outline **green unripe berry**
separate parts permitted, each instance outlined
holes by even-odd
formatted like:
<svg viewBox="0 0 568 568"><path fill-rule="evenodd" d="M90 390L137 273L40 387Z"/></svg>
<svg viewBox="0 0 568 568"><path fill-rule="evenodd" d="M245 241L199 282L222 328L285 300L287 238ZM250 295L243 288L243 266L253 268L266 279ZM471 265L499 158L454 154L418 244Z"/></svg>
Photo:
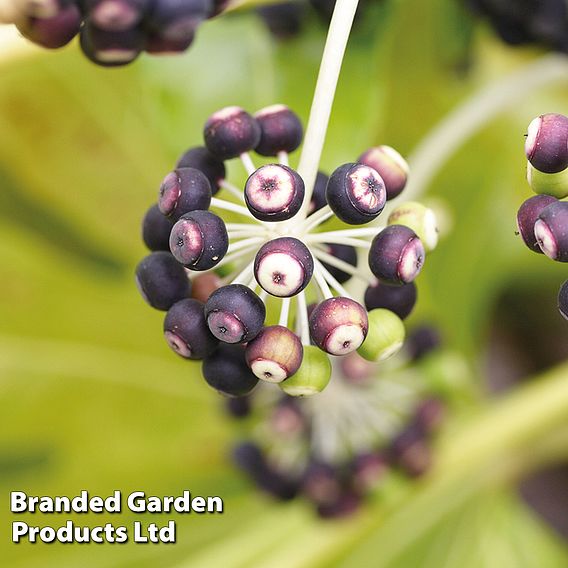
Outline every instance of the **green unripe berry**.
<svg viewBox="0 0 568 568"><path fill-rule="evenodd" d="M543 173L532 166L530 162L527 162L527 180L532 190L538 194L546 194L561 199L568 197L568 168L557 173Z"/></svg>
<svg viewBox="0 0 568 568"><path fill-rule="evenodd" d="M287 394L291 396L309 396L323 391L330 381L332 369L328 356L318 348L310 345L311 346L304 346L303 362L297 372L292 376L279 384L280 388Z"/></svg>
<svg viewBox="0 0 568 568"><path fill-rule="evenodd" d="M393 210L389 216L388 221L388 225L398 224L407 226L415 232L422 242L426 251L431 251L436 247L438 240L438 232L436 216L433 211L420 203L416 202L407 202L400 205Z"/></svg>
<svg viewBox="0 0 568 568"><path fill-rule="evenodd" d="M369 327L366 339L362 345L358 350L359 355L370 361L377 362L387 359L397 353L401 348L403 344L405 336L405 326L401 319L394 313L386 309L379 308L369 312L368 317Z"/></svg>

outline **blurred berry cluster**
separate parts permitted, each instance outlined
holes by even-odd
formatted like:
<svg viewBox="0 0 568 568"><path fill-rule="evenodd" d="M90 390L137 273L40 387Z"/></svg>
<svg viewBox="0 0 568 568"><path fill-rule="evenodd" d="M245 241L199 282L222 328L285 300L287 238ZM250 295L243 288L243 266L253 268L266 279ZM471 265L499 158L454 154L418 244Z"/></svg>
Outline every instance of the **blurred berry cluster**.
<svg viewBox="0 0 568 568"><path fill-rule="evenodd" d="M335 518L353 514L371 493L387 487L390 478L399 474L416 478L426 472L431 464L431 440L445 415L445 404L442 399L429 393L420 370L420 362L438 348L439 338L431 327L422 327L411 333L401 361L383 370L353 353L335 362L331 385L317 400L293 398L285 395L278 395L271 389L259 389L249 396L229 399L225 402L226 411L248 431L248 439L238 443L232 452L235 463L259 489L279 500L305 499L312 504L320 518Z"/></svg>
<svg viewBox="0 0 568 568"><path fill-rule="evenodd" d="M512 45L535 44L555 51L568 52L568 4L563 0L465 0L466 4L476 13L488 19L494 29L505 42Z"/></svg>
<svg viewBox="0 0 568 568"><path fill-rule="evenodd" d="M226 0L0 0L0 23L14 23L22 35L33 42L46 48L53 49L64 47L79 33L81 49L90 60L101 66L118 66L127 64L135 60L142 51L154 54L182 53L191 45L198 27L204 20L218 14L223 8Z"/></svg>
<svg viewBox="0 0 568 568"><path fill-rule="evenodd" d="M560 262L568 262L568 202L562 200L568 197L568 116L550 113L542 115L534 119L529 125L525 146L527 161L527 181L536 195L526 200L521 206L517 215L518 230L526 246L534 252L544 254L553 260ZM568 320L568 280L561 286L558 297L559 312Z"/></svg>
<svg viewBox="0 0 568 568"><path fill-rule="evenodd" d="M405 160L393 149L384 145L365 151L358 160L338 167L329 178L320 172L311 188L306 187L300 174L289 166L289 155L302 143L303 127L297 115L284 105L272 105L252 115L239 107L227 107L211 115L204 127L204 146L189 149L162 182L157 203L148 211L143 223L143 239L153 253L142 260L136 271L138 287L149 305L167 312L164 324L165 339L174 351L185 358L202 360L202 374L211 387L226 395L241 396L252 390L260 380L278 384L284 392L297 397L321 392L331 380L332 368L328 355L341 356L356 351L369 361L381 361L396 353L402 347L406 330L402 320L411 312L417 297L414 280L421 270L426 252L436 245L437 233L433 212L417 202L404 203L391 211L386 227L349 228L370 223L380 215L388 199L398 196L405 187L408 171ZM226 180L225 161L239 157L249 176L243 190ZM343 287L352 277L363 282L366 289L363 306ZM256 168L249 152L253 151L273 161ZM367 256L367 267L358 267L359 249ZM322 225L332 219L339 229L327 230ZM233 200L215 197L220 190Z"/></svg>

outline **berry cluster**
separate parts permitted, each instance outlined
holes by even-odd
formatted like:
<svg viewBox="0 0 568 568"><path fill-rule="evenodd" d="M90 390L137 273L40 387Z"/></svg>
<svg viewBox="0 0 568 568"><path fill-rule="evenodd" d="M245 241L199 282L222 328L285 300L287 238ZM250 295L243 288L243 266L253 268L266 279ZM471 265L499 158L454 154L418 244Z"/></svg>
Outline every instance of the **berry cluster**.
<svg viewBox="0 0 568 568"><path fill-rule="evenodd" d="M226 0L0 0L0 23L14 23L24 37L46 48L55 49L65 46L79 33L82 51L93 62L102 66L118 66L130 63L143 51L153 54L179 53L185 51L193 41L198 26L206 19L218 14L223 8Z"/></svg>
<svg viewBox="0 0 568 568"><path fill-rule="evenodd" d="M352 353L336 362L330 387L316 400L294 398L284 395L276 395L274 390L260 388L249 396L229 399L225 402L227 413L252 431L232 450L235 463L259 489L280 500L305 498L313 505L318 515L324 518L335 518L353 513L373 491L379 491L396 471L413 478L427 472L431 462L430 441L445 415L445 403L437 396L430 393L420 369L420 362L438 347L438 336L430 327L423 327L409 335L402 362L382 374L375 365Z"/></svg>
<svg viewBox="0 0 568 568"><path fill-rule="evenodd" d="M568 53L568 6L564 0L465 0L468 6L475 12L487 18L495 30L504 42L512 45L535 44L564 53Z"/></svg>
<svg viewBox="0 0 568 568"><path fill-rule="evenodd" d="M143 223L143 241L154 252L142 260L136 271L139 289L149 305L168 312L163 326L167 342L176 353L189 359L203 359L202 374L210 386L227 395L240 396L252 390L259 380L276 383L291 396L309 395L322 391L330 381L332 369L328 355L341 356L357 350L366 360L379 361L396 353L403 344L405 329L402 320L410 313L417 298L414 280L423 266L425 250L434 248L437 238L433 213L419 203L409 202L391 211L387 227L323 230L320 225L331 218L352 225L368 224L379 216L388 200L402 193L408 173L404 159L391 147L381 146L368 150L358 160L338 167L329 178L320 172L312 189L306 187L300 174L289 166L289 154L301 144L304 130L298 117L283 104L264 108L252 116L240 107L227 107L213 114L204 126L204 146L189 149L161 184L158 202L147 213ZM224 161L240 157L249 176L242 191L227 180ZM368 284L363 307L343 286L353 276ZM247 222L226 222L209 208L246 218ZM365 251L372 276L358 266L357 248ZM254 150L258 155L277 160L255 168L250 152ZM239 202L215 197L221 189Z"/></svg>
<svg viewBox="0 0 568 568"><path fill-rule="evenodd" d="M545 114L534 119L529 125L525 146L525 151L527 158L527 177L529 184L536 195L526 200L521 206L517 215L518 230L526 246L534 252L544 254L553 260L560 262L568 262L568 202L561 200L568 197L568 117L560 114ZM568 279L561 287L558 297L559 312L568 320Z"/></svg>

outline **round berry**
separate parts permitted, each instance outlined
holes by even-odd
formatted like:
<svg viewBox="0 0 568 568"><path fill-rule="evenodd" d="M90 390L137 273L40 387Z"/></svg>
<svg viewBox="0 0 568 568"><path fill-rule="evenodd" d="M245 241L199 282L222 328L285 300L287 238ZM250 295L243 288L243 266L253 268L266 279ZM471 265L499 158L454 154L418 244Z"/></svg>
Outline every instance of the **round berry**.
<svg viewBox="0 0 568 568"><path fill-rule="evenodd" d="M292 218L299 210L302 204L305 192L304 182L297 172L286 166L275 164L269 164L259 168L249 177L246 183L244 194L247 207L256 218L263 221L282 221Z"/></svg>
<svg viewBox="0 0 568 568"><path fill-rule="evenodd" d="M142 225L142 237L147 248L153 251L163 250L169 252L169 241L171 230L173 226L173 222L161 213L157 204L149 208L144 217Z"/></svg>
<svg viewBox="0 0 568 568"><path fill-rule="evenodd" d="M536 193L550 195L560 199L568 197L568 168L559 172L550 174L541 172L532 166L531 162L527 162L527 180L532 190Z"/></svg>
<svg viewBox="0 0 568 568"><path fill-rule="evenodd" d="M169 252L159 251L146 256L136 267L136 283L142 296L148 304L157 309L166 311L175 303L189 296L190 290L190 283L184 269Z"/></svg>
<svg viewBox="0 0 568 568"><path fill-rule="evenodd" d="M231 284L220 288L211 294L205 305L204 311L208 326L212 334L218 339L226 343L243 343L251 341L259 334L263 327L266 315L266 308L261 299L248 287L240 284Z"/></svg>
<svg viewBox="0 0 568 568"><path fill-rule="evenodd" d="M568 168L568 117L560 114L551 113L542 115L534 119L529 125L525 145L525 151L528 161L538 170L545 173L556 173Z"/></svg>
<svg viewBox="0 0 568 568"><path fill-rule="evenodd" d="M202 374L208 384L219 392L229 396L243 396L249 393L257 385L258 381L247 365L245 359L243 346L237 345L229 345L222 342L211 355L204 359L202 366Z"/></svg>
<svg viewBox="0 0 568 568"><path fill-rule="evenodd" d="M37 44L49 49L55 49L60 48L68 44L79 32L81 26L82 18L78 5L70 4L57 9L53 15L45 18L35 17L19 18L17 22L17 28L23 36Z"/></svg>
<svg viewBox="0 0 568 568"><path fill-rule="evenodd" d="M125 65L135 60L141 52L144 46L144 36L141 30L137 28L119 32L113 32L101 30L97 28L88 21L83 26L80 33L80 45L84 54L89 60L98 65L109 67Z"/></svg>
<svg viewBox="0 0 568 568"><path fill-rule="evenodd" d="M254 149L260 141L261 131L258 123L255 118L238 106L231 106L216 112L207 120L204 129L204 141L209 151L220 160L225 160L237 157L242 154Z"/></svg>
<svg viewBox="0 0 568 568"><path fill-rule="evenodd" d="M439 331L434 327L430 325L423 325L416 328L409 334L405 344L405 348L411 361L416 362L422 359L440 347L442 342Z"/></svg>
<svg viewBox="0 0 568 568"><path fill-rule="evenodd" d="M305 16L305 5L301 2L284 2L286 3L261 6L257 8L257 12L272 35L279 40L287 40L292 38L300 33Z"/></svg>
<svg viewBox="0 0 568 568"><path fill-rule="evenodd" d="M191 29L185 30L185 36L174 39L161 36L159 31L153 30L148 31L146 38L145 51L150 54L161 55L172 55L185 52L191 45L195 38L195 31Z"/></svg>
<svg viewBox="0 0 568 568"><path fill-rule="evenodd" d="M395 198L402 192L406 185L409 172L409 168L406 161L394 148L384 145L369 149L358 158L358 162L369 166L376 170L383 180L385 185L387 200Z"/></svg>
<svg viewBox="0 0 568 568"><path fill-rule="evenodd" d="M413 230L420 239L426 251L431 251L435 249L438 241L438 232L436 216L432 210L417 202L406 202L395 208L390 214L387 223L389 225L397 224L406 226Z"/></svg>
<svg viewBox="0 0 568 568"><path fill-rule="evenodd" d="M329 177L320 170L317 174L311 199L309 210L310 215L315 212L327 205L326 191L329 180Z"/></svg>
<svg viewBox="0 0 568 568"><path fill-rule="evenodd" d="M205 175L197 169L193 168L178 168L167 175L160 186L158 204L161 212L175 221L185 214L197 210L205 210L209 208L212 194L210 184Z"/></svg>
<svg viewBox="0 0 568 568"><path fill-rule="evenodd" d="M384 229L373 239L369 252L369 266L373 274L378 278L389 284L396 285L406 284L414 280L421 271L425 256L425 250L418 236L408 227L401 225L390 225Z"/></svg>
<svg viewBox="0 0 568 568"><path fill-rule="evenodd" d="M170 237L170 249L176 260L191 270L201 271L213 268L225 255L228 249L229 240L225 225L220 217L208 211L193 211L182 216L173 226Z"/></svg>
<svg viewBox="0 0 568 568"><path fill-rule="evenodd" d="M309 318L310 335L315 344L324 351L332 355L345 355L356 350L363 344L368 330L368 320L366 311L360 304L351 299L343 297L333 297L325 300L316 306Z"/></svg>
<svg viewBox="0 0 568 568"><path fill-rule="evenodd" d="M193 147L186 151L179 159L176 166L178 168L194 168L201 171L206 176L210 183L213 194L219 191L221 182L226 178L226 169L223 161L218 159L214 156L204 147Z"/></svg>
<svg viewBox="0 0 568 568"><path fill-rule="evenodd" d="M197 28L202 21L208 17L212 10L212 5L211 0L159 0L153 2L146 20L146 24L151 33L155 33L164 39L172 41L183 41L190 37L192 38Z"/></svg>
<svg viewBox="0 0 568 568"><path fill-rule="evenodd" d="M526 200L519 209L517 215L517 224L518 230L524 242L529 249L536 253L543 254L536 239L534 229L535 224L541 212L549 205L557 201L555 197L548 195L536 195Z"/></svg>
<svg viewBox="0 0 568 568"><path fill-rule="evenodd" d="M562 316L568 320L568 280L564 282L559 291L558 298L558 308Z"/></svg>
<svg viewBox="0 0 568 568"><path fill-rule="evenodd" d="M195 276L192 280L192 297L204 303L208 300L212 293L222 286L222 279L214 272L208 272Z"/></svg>
<svg viewBox="0 0 568 568"><path fill-rule="evenodd" d="M345 245L336 243L325 244L326 252L334 257L355 267L357 267L358 259L357 252L355 248L349 245ZM339 283L346 283L352 276L352 275L336 267L321 261L324 266Z"/></svg>
<svg viewBox="0 0 568 568"><path fill-rule="evenodd" d="M243 419L247 417L251 414L252 409L251 402L252 397L246 396L240 397L231 397L226 399L225 409L228 414L232 417L238 419Z"/></svg>
<svg viewBox="0 0 568 568"><path fill-rule="evenodd" d="M365 291L364 300L366 309L370 311L379 308L384 308L393 312L400 318L404 319L410 315L415 305L417 298L417 289L414 282L397 286L388 285L376 280L375 284L369 285Z"/></svg>
<svg viewBox="0 0 568 568"><path fill-rule="evenodd" d="M358 350L359 354L368 361L378 362L386 359L397 353L401 348L404 342L405 332L405 328L401 319L394 313L386 309L374 309L369 312L368 317L368 334L366 340Z"/></svg>
<svg viewBox="0 0 568 568"><path fill-rule="evenodd" d="M176 303L169 309L164 322L164 336L169 346L182 357L192 359L201 359L212 354L218 344L218 340L213 337L208 328L204 317L203 304L195 299L187 298Z"/></svg>
<svg viewBox="0 0 568 568"><path fill-rule="evenodd" d="M268 242L262 246L255 257L254 266L254 272L257 282L265 291L274 296L281 297L292 297L306 288L313 274L314 267L313 258L308 248L298 239L291 237L280 237Z"/></svg>
<svg viewBox="0 0 568 568"><path fill-rule="evenodd" d="M83 0L83 7L90 21L101 30L112 31L124 31L132 28L138 24L149 7L151 0Z"/></svg>
<svg viewBox="0 0 568 568"><path fill-rule="evenodd" d="M269 382L278 383L294 375L301 365L303 354L303 348L301 342L297 336L287 328L279 325L266 327L248 344L245 353L246 360L253 373L260 379Z"/></svg>
<svg viewBox="0 0 568 568"><path fill-rule="evenodd" d="M568 262L568 202L556 201L543 209L536 222L534 228L534 233L539 246L544 253L553 260L561 262Z"/></svg>
<svg viewBox="0 0 568 568"><path fill-rule="evenodd" d="M262 109L254 115L260 127L261 133L260 140L254 151L263 156L277 156L279 152L292 152L298 148L302 141L303 135L303 128L299 117L285 105L277 104Z"/></svg>
<svg viewBox="0 0 568 568"><path fill-rule="evenodd" d="M302 364L296 373L286 380L279 383L279 387L289 396L309 396L323 391L330 381L332 369L330 361L326 354L314 346L304 346L304 350Z"/></svg>
<svg viewBox="0 0 568 568"><path fill-rule="evenodd" d="M346 223L355 225L367 223L375 219L382 211L386 202L386 192L384 183L380 175L372 168L363 164L349 163L340 167L333 172L329 180L326 191L327 202L337 217Z"/></svg>

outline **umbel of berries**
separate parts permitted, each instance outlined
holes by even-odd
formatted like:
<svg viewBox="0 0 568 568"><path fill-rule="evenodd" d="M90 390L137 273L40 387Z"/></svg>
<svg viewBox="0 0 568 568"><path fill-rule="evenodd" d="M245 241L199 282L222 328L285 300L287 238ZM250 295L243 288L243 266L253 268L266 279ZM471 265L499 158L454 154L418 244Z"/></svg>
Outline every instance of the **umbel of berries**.
<svg viewBox="0 0 568 568"><path fill-rule="evenodd" d="M0 23L14 23L22 35L31 41L45 48L56 49L65 46L76 36L80 36L79 43L84 55L95 64L107 67L121 66L132 62L144 51L151 54L170 54L184 52L192 43L199 27L205 20L222 11L222 1L215 0L4 0L6 7L0 2Z"/></svg>
<svg viewBox="0 0 568 568"><path fill-rule="evenodd" d="M536 194L522 203L517 214L517 224L518 232L528 248L534 252L542 254L557 262L568 263L568 202L562 200L568 196L568 117L560 114L551 113L541 115L532 120L529 125L525 145L525 152L527 159L527 179L530 186ZM562 291L559 296L559 312L566 317L566 308L562 301Z"/></svg>
<svg viewBox="0 0 568 568"><path fill-rule="evenodd" d="M409 173L405 160L393 149L384 145L363 151L359 162L351 161L337 167L329 177L321 171L309 178L292 166L292 153L302 144L303 130L299 117L289 108L279 103L253 113L234 105L214 112L203 126L203 146L194 146L184 153L159 187L157 205L151 206L143 221L143 239L153 252L138 268L139 286L150 306L168 311L164 327L166 342L180 357L203 360L204 379L216 390L230 396L242 395L260 382L277 384L289 396L307 396L323 391L330 381L332 370L331 358L343 357L358 350L367 361L378 362L398 352L405 338L404 319L411 313L417 296L414 280L422 269L426 252L436 244L435 219L431 211L414 201L401 206L392 213L384 230L374 225L388 201L402 193ZM226 178L228 160L241 161L246 174L237 185ZM367 283L366 297L357 297L349 291L353 279ZM257 168L253 152L269 161Z"/></svg>

